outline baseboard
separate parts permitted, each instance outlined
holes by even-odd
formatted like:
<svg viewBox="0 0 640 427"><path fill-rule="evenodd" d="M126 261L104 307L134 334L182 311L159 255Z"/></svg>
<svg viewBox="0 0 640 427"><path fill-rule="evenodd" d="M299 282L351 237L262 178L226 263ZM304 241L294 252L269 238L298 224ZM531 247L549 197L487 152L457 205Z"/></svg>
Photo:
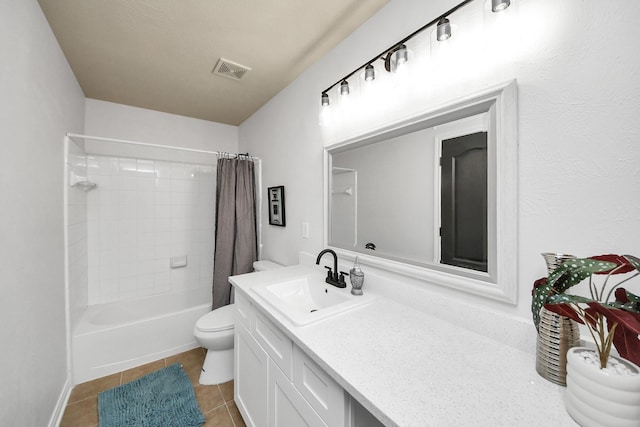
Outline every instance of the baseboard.
<svg viewBox="0 0 640 427"><path fill-rule="evenodd" d="M68 401L73 387L71 381L70 375L67 376L65 383L62 389L55 407L49 422L48 427L57 427L60 425Z"/></svg>

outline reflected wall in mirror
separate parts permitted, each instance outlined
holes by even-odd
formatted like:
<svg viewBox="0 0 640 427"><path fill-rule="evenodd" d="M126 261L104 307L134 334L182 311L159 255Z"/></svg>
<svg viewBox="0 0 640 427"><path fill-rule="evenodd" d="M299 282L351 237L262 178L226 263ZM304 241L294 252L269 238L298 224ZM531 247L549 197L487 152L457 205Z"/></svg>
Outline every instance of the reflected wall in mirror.
<svg viewBox="0 0 640 427"><path fill-rule="evenodd" d="M326 201L328 216L325 236L327 245L342 251L343 256L360 255L361 261L383 268L508 302L515 302L517 267L517 109L516 85L513 81L457 101L436 110L328 147L326 153Z"/></svg>
<svg viewBox="0 0 640 427"><path fill-rule="evenodd" d="M433 187L434 183L433 170L434 152L433 127L333 154L332 165L330 232L329 244L364 253L367 242L375 245L376 255L397 258L416 263L432 262L433 258Z"/></svg>

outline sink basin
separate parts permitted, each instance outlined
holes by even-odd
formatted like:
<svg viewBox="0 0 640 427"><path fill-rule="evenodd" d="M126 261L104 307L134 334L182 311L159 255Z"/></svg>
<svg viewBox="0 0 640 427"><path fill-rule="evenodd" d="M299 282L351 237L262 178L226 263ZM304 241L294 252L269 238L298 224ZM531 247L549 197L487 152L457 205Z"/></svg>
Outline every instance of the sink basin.
<svg viewBox="0 0 640 427"><path fill-rule="evenodd" d="M286 318L296 326L304 326L365 304L371 301L376 297L367 294L360 296L355 296L351 294L348 288L341 289L327 284L317 276L304 276L277 283L253 286L252 290L274 309Z"/></svg>

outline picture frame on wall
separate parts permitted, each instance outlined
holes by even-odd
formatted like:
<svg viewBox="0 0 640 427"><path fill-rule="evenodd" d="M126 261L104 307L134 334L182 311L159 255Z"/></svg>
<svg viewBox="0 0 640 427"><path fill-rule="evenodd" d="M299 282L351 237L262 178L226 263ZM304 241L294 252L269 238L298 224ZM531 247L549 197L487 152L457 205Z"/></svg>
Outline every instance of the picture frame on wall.
<svg viewBox="0 0 640 427"><path fill-rule="evenodd" d="M285 207L285 197L284 186L275 186L273 187L268 187L268 192L267 190L269 205L269 224L277 226L286 226Z"/></svg>

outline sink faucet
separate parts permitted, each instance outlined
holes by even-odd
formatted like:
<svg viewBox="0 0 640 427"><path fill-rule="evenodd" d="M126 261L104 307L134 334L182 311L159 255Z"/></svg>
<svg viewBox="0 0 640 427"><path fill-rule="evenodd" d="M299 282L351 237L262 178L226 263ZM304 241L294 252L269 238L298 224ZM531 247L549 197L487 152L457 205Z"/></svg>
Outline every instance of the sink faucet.
<svg viewBox="0 0 640 427"><path fill-rule="evenodd" d="M326 276L325 282L339 288L346 288L346 283L344 277L344 273L340 272L340 275L338 272L338 261L336 253L330 249L324 249L318 254L316 261L316 265L319 265L321 259L324 254L328 253L332 255L334 263L333 270L329 267L324 267L328 269L327 278Z"/></svg>

